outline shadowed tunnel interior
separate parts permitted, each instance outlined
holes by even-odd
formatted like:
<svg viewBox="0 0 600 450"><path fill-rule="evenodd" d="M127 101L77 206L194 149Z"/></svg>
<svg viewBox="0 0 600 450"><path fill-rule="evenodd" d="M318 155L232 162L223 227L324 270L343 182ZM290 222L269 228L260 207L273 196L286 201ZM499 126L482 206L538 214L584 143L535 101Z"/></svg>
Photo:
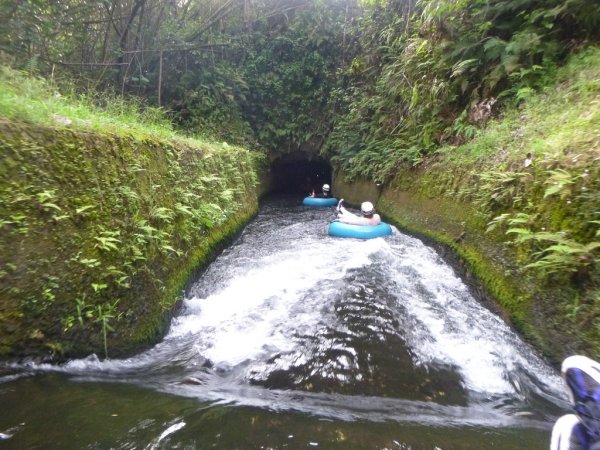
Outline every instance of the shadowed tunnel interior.
<svg viewBox="0 0 600 450"><path fill-rule="evenodd" d="M313 189L319 193L324 183L332 184L332 168L328 161L320 156L305 152L296 152L285 155L271 163L271 192L278 193L290 193L302 195L308 195Z"/></svg>

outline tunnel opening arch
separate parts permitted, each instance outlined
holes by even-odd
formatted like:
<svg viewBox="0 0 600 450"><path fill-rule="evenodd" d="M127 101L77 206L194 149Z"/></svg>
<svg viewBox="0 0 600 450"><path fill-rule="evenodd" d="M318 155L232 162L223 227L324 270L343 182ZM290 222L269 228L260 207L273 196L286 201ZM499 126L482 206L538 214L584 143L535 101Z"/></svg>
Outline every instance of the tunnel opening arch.
<svg viewBox="0 0 600 450"><path fill-rule="evenodd" d="M333 170L329 160L315 153L299 150L294 152L279 155L272 159L270 163L269 179L270 193L280 193L300 195L307 195L314 190L316 192L320 192L323 184L333 184Z"/></svg>

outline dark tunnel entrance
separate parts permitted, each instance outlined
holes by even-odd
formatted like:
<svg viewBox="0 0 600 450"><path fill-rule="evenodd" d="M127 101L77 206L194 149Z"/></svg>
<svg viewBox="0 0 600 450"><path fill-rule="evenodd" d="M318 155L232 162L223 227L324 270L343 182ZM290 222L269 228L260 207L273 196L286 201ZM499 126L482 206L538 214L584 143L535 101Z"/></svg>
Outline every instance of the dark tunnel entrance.
<svg viewBox="0 0 600 450"><path fill-rule="evenodd" d="M298 152L293 154L289 154L271 163L271 191L274 193L289 193L307 196L313 189L320 193L323 183L332 184L332 169L328 161L321 157L313 154Z"/></svg>

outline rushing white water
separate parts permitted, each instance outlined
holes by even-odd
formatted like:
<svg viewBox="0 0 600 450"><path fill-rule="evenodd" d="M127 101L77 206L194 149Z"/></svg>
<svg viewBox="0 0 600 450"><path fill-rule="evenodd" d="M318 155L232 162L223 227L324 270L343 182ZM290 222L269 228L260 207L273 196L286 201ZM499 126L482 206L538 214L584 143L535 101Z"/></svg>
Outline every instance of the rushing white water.
<svg viewBox="0 0 600 450"><path fill-rule="evenodd" d="M357 418L426 422L481 423L494 426L523 422L523 415L544 419L549 415L539 407L552 410L564 400L562 379L498 317L477 302L454 272L429 246L394 229L394 236L363 241L328 237L325 228L330 211L276 203L264 205L259 216L251 223L232 246L222 253L196 281L184 303L182 314L174 319L169 332L161 343L138 356L124 360L99 361L96 357L74 361L62 366L39 366L35 369L63 371L87 379L134 382L163 391L215 401L280 409L291 409L350 420Z"/></svg>

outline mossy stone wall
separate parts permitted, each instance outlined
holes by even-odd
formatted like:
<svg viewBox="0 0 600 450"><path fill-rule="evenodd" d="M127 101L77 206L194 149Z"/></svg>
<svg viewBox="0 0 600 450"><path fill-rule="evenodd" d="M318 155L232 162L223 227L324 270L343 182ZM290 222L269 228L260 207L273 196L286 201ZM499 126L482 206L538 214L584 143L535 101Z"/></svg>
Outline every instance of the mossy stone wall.
<svg viewBox="0 0 600 450"><path fill-rule="evenodd" d="M360 204L365 201L371 201L374 205L381 194L381 185L371 181L363 179L356 179L349 183L345 180L344 172L340 170L336 170L333 175L332 186L332 191L334 196L339 199L343 198L345 204L360 208Z"/></svg>
<svg viewBox="0 0 600 450"><path fill-rule="evenodd" d="M220 244L233 235L258 211L258 179L265 162L255 153L237 147L162 140L158 138L83 132L77 130L47 128L3 121L0 127L0 356L7 358L29 356L58 359L95 353L112 356L127 355L157 340L165 332L169 316L191 274L211 257Z"/></svg>
<svg viewBox="0 0 600 450"><path fill-rule="evenodd" d="M568 315L568 311L575 302L593 302L595 281L592 273L583 281L574 274L559 274L551 277L543 276L538 272L524 269L524 249L517 245L507 245L506 227L487 232L491 216L505 212L517 213L519 209L513 202L492 212L481 206L495 201L489 185L484 188L478 174L483 172L482 167L456 167L440 162L417 167L403 167L394 179L383 187L375 199L377 210L387 220L402 230L418 237L436 248L454 267L471 288L476 297L502 316L519 332L553 362L557 364L567 355L581 353L596 357L600 356L596 327L590 317ZM540 168L532 174L505 187L522 201L523 196L547 222L557 221L564 223L569 217L572 224L578 222L576 210L565 211L562 198L544 198L544 189L539 188L547 181L545 168ZM377 194L374 183L366 180L345 181L344 172L338 171L335 183L337 196L350 198L355 205ZM578 204L580 208L590 208L590 204Z"/></svg>

